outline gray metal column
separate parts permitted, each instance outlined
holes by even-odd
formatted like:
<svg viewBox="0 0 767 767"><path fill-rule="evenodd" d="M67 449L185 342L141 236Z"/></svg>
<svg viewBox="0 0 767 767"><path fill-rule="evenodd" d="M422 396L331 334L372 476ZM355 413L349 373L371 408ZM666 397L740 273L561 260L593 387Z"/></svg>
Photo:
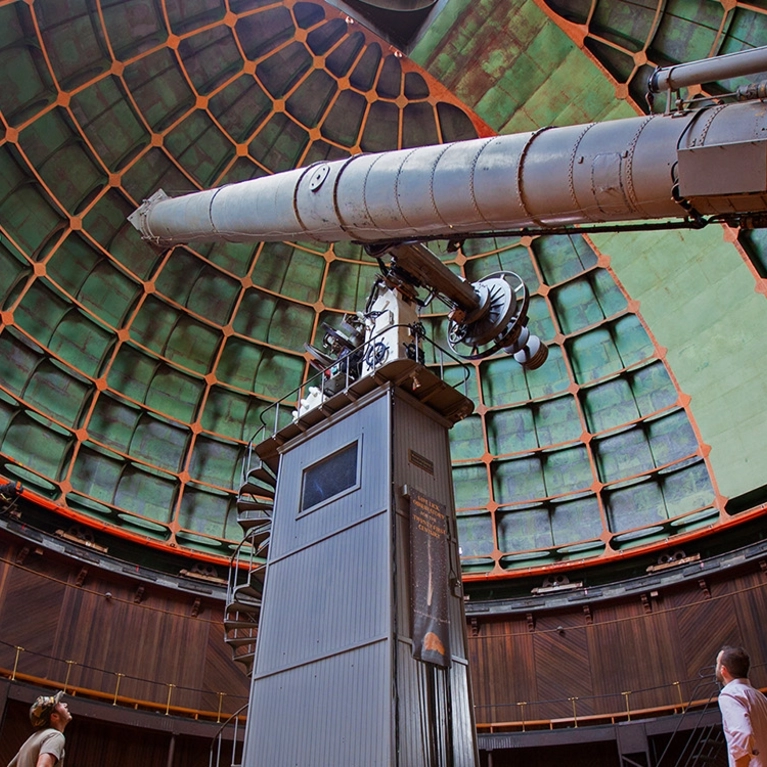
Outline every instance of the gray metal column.
<svg viewBox="0 0 767 767"><path fill-rule="evenodd" d="M250 699L243 767L368 767L383 766L474 767L478 762L470 695L448 440L450 421L389 382L282 444L262 611ZM443 597L443 641L437 626L415 650L424 660L414 658L412 604L436 604L436 595ZM415 564L420 580L411 578L411 521L418 516L422 530L414 536L423 557ZM423 515L434 514L434 525ZM412 512L414 494L419 508ZM438 656L449 647L449 657ZM419 543L422 532L429 540Z"/></svg>

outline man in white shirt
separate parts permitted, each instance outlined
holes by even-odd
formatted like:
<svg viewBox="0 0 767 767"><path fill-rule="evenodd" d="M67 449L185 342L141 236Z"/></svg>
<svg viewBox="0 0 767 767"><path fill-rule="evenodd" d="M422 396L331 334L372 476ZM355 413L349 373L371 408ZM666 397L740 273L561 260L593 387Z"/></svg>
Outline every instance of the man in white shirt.
<svg viewBox="0 0 767 767"><path fill-rule="evenodd" d="M730 767L767 767L767 698L758 690L752 687L747 677L750 666L749 656L744 649L725 646L718 654L716 664L716 678L723 686L719 696L719 705L723 721L723 727L727 743L729 762Z"/></svg>
<svg viewBox="0 0 767 767"><path fill-rule="evenodd" d="M41 696L36 699L30 708L29 714L32 725L38 730L28 738L8 765L8 767L63 767L65 738L63 732L72 717L69 712L67 703L61 701L63 690L52 696Z"/></svg>

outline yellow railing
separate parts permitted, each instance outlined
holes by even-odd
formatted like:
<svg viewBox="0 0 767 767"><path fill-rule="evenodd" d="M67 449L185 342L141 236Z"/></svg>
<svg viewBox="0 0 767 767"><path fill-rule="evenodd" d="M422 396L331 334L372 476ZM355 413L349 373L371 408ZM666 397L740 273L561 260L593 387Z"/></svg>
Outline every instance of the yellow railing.
<svg viewBox="0 0 767 767"><path fill-rule="evenodd" d="M518 701L475 705L475 715L477 731L483 733L520 732L617 723L652 717L676 715L687 711L704 709L718 696L712 667L701 670L698 678L671 682L663 685L602 695L580 696L573 695L562 699L539 701ZM765 664L758 664L751 667L752 679L763 682ZM572 715L555 718L544 715L553 711L570 711ZM668 701L645 706L635 705L643 700L648 701ZM507 712L516 717L507 720L500 717ZM762 692L767 693L767 687L761 687ZM683 692L683 687L687 692L687 698ZM597 713L600 708L606 709ZM540 714L536 716L536 708Z"/></svg>
<svg viewBox="0 0 767 767"><path fill-rule="evenodd" d="M685 710L702 708L709 702L709 698L692 701L685 706L671 705L653 707L610 713L586 715L578 715L573 704L574 715L570 717L550 719L527 720L523 719L505 722L477 723L476 727L478 732L486 733L523 732L530 730L553 730L563 728L575 728L582 726L609 724L631 721L632 717L638 719L678 714ZM578 698L567 698L568 702L574 703ZM523 708L528 704L523 702L515 704Z"/></svg>
<svg viewBox="0 0 767 767"><path fill-rule="evenodd" d="M176 685L168 684L168 696L165 702L143 700L118 695L120 678L126 675L116 673L117 681L115 693L110 693L78 686L67 686L59 680L52 680L18 672L14 674L11 670L0 668L0 675L15 681L23 682L37 686L57 690L64 690L70 696L111 703L111 705L152 712L161 712L169 716L177 716L212 722L221 723L222 717L231 715L222 712L222 704L226 693L221 692L217 693L219 700L219 707L217 711L208 711L173 705L171 703L171 694Z"/></svg>
<svg viewBox="0 0 767 767"><path fill-rule="evenodd" d="M716 691L713 678L707 674L695 680L675 681L662 686L598 696L571 696L557 700L498 703L475 706L476 729L481 733L524 732L528 730L546 730L604 724L612 724L644 718L678 714L691 709L700 709L710 702ZM223 691L217 692L217 710L206 710L173 704L173 693L179 689L198 694L211 694L210 690L194 690L180 687L176 684L137 679L120 672L101 672L115 680L114 687L110 691L69 684L73 667L88 668L72 660L45 658L66 665L66 673L64 681L18 671L25 649L15 645L13 668L0 667L0 676L50 689L63 690L69 695L108 703L112 705L218 723L233 716L244 721L245 715L239 713L248 699L242 695L230 695ZM125 679L150 685L163 690L163 700L134 697L120 694L120 685ZM631 707L632 697L647 693L657 694L659 690L668 687L669 697L677 698L674 702L648 707ZM579 713L578 708L593 708L596 700L623 697L625 703L623 709L599 713ZM482 710L507 709L515 708L518 718L511 720L483 721ZM527 718L535 707L549 710L567 707L573 715L560 718ZM682 691L682 684L693 691L686 703ZM224 711L224 700L228 701L235 712ZM761 665L752 668L763 670Z"/></svg>
<svg viewBox="0 0 767 767"><path fill-rule="evenodd" d="M137 698L120 694L120 684L128 676L120 671L109 674L115 678L114 690L107 691L69 684L70 673L73 665L79 665L72 660L63 661L67 667L67 674L64 680L47 678L18 671L19 661L24 649L16 645L14 663L11 669L0 667L0 676L16 681L32 684L36 686L57 690L63 690L69 695L109 703L114 706L118 706L164 714L220 723L233 714L224 711L224 700L229 697L239 710L244 700L243 696L232 696L222 691L215 693L218 700L217 710L213 711L172 704L172 696L178 685L171 683L152 683L168 691L163 701ZM210 694L210 691L200 690L196 692Z"/></svg>

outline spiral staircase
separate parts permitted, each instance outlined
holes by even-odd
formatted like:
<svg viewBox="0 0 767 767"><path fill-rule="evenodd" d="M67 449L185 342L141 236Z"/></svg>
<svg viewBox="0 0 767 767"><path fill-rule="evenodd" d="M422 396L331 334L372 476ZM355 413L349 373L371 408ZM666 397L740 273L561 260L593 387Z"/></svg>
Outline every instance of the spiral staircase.
<svg viewBox="0 0 767 767"><path fill-rule="evenodd" d="M224 619L225 641L231 648L233 660L243 665L248 676L252 673L265 570L272 524L271 518L275 494L277 465L270 466L254 456L251 444L248 450L243 467L241 482L236 503L238 521L244 532L244 537L232 557L230 566Z"/></svg>

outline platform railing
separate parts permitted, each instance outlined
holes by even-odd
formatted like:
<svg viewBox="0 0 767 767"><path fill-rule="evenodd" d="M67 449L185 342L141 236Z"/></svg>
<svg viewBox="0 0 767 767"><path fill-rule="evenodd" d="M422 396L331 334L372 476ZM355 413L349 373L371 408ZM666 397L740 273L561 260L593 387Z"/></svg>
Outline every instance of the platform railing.
<svg viewBox="0 0 767 767"><path fill-rule="evenodd" d="M232 709L240 707L246 700L246 695L236 695L224 690L216 692L206 689L188 687L177 680L161 681L146 679L124 672L90 666L84 660L62 659L35 652L0 640L3 659L0 663L0 675L14 682L24 683L54 690L63 690L69 695L86 698L115 706L187 718L219 722L230 716ZM91 678L100 678L101 684L97 687L81 683L84 672ZM45 674L30 669L38 667L44 663ZM204 705L206 701L214 705L211 709Z"/></svg>
<svg viewBox="0 0 767 767"><path fill-rule="evenodd" d="M582 713L586 705L593 706L595 701L609 697L621 697L620 692L610 696L571 696L545 701L509 703L505 706L517 708L517 718L508 721L483 719L482 710L493 706L475 706L476 729L480 733L520 732L617 723L653 717L677 715L687 712L699 712L707 706L712 706L717 692L701 698L693 697L680 701L680 682L674 681L666 685L637 689L633 693L656 692L660 689L667 689L672 700L656 706L619 708L594 714ZM141 698L123 695L120 691L120 683L122 679L137 680L123 673L105 672L113 681L111 689L94 689L69 683L65 675L43 677L23 672L21 668L25 650L16 647L19 662L6 667L0 667L0 677L53 690L65 690L67 694L129 708L220 723L231 717L244 718L245 696L231 695L225 692L217 693L217 710L178 706L171 701L167 692L192 689L159 682L151 682L157 689L166 691L154 698ZM559 718L526 716L525 711L533 705L554 708L567 707L572 711L574 702L579 707L572 716ZM43 656L68 668L67 661ZM714 684L712 680L703 680L702 684ZM686 680L691 684L697 680ZM7 647L13 646L0 642ZM236 711L230 711L236 705Z"/></svg>
<svg viewBox="0 0 767 767"><path fill-rule="evenodd" d="M714 705L718 695L718 686L714 678L714 666L699 670L697 677L672 681L665 684L619 691L600 695L572 695L555 699L500 702L475 705L475 718L478 733L524 732L530 730L548 730L604 724L614 724L653 717L685 714L689 725L693 714L703 716ZM756 664L751 667L752 679L762 680L767 664ZM644 706L640 701L664 700L668 701ZM507 718L501 716L505 711L514 715ZM758 688L767 694L767 686ZM563 716L552 715L560 710Z"/></svg>
<svg viewBox="0 0 767 767"><path fill-rule="evenodd" d="M243 464L242 480L244 484L248 468L252 467L252 456L255 446L269 436L273 436L292 419L292 414L299 406L301 399L305 399L312 387L318 389L321 397L331 396L341 391L346 391L361 377L353 370L354 360L366 365L372 374L390 360L384 358L379 360L375 352L381 337L398 328L413 328L409 325L401 324L388 326L369 338L361 345L323 369L262 411L259 417L262 425L250 439ZM455 355L441 346L424 334L421 329L414 332L414 360L427 367L436 369L438 376L444 381L446 370L461 370L462 378L451 385L462 388L465 396L469 398L468 383L473 369ZM333 391L329 389L331 379L328 373L337 368L333 386L338 386L337 371L343 372L343 385Z"/></svg>
<svg viewBox="0 0 767 767"><path fill-rule="evenodd" d="M234 601L238 588L249 583L250 574L254 571L265 566L266 559L258 554L259 546L253 543L253 536L257 534L258 530L250 530L244 537L242 541L238 544L231 557L227 585L227 604ZM268 514L265 518L265 523L269 521Z"/></svg>

